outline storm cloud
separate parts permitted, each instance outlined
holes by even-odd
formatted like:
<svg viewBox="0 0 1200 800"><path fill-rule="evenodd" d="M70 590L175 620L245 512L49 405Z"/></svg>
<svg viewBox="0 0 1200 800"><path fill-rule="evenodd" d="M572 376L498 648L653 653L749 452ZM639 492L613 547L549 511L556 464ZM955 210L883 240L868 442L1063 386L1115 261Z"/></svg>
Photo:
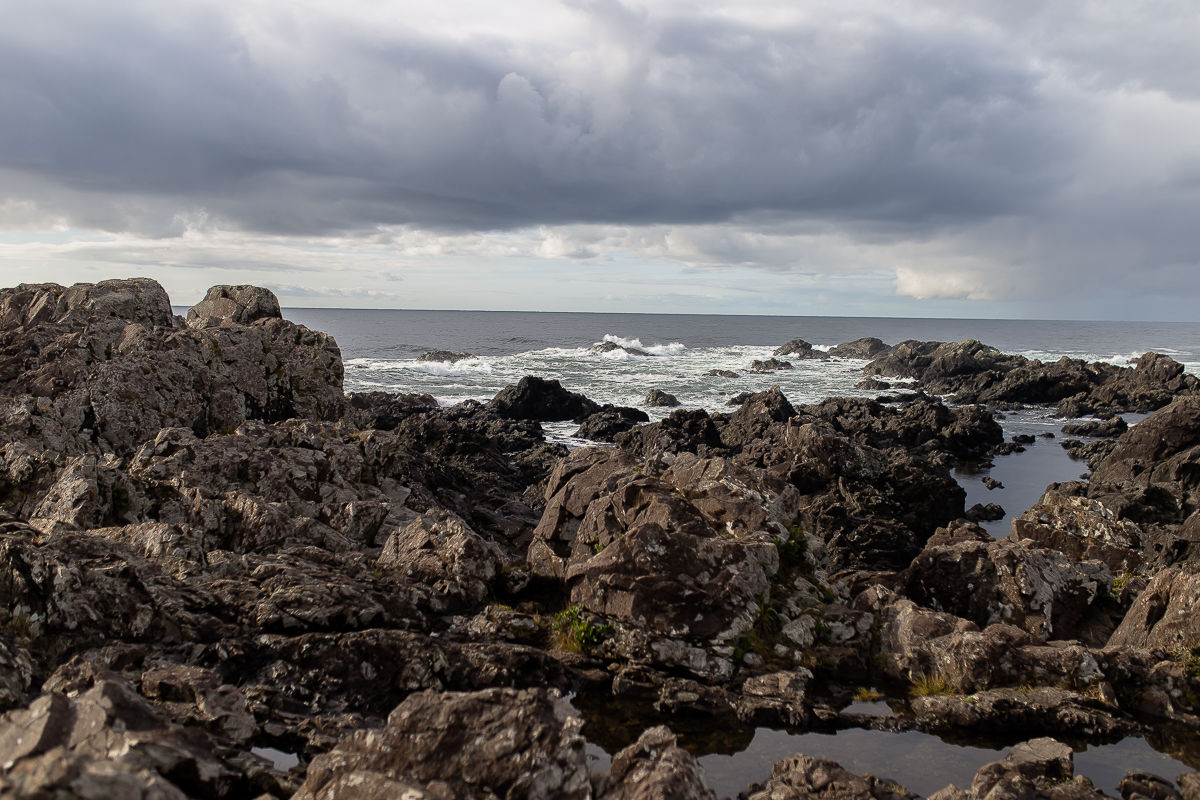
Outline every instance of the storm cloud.
<svg viewBox="0 0 1200 800"><path fill-rule="evenodd" d="M815 4L578 1L506 5L347 4L245 3L160 4L116 1L107 3L6 3L0 49L0 227L36 230L56 226L110 232L128 244L210 233L244 240L335 239L372 249L371 271L382 275L378 253L582 260L624 255L672 261L694 270L737 268L827 274L890 271L896 294L919 298L1020 299L1038 291L1200 295L1200 17L1193 3L851 2Z"/></svg>

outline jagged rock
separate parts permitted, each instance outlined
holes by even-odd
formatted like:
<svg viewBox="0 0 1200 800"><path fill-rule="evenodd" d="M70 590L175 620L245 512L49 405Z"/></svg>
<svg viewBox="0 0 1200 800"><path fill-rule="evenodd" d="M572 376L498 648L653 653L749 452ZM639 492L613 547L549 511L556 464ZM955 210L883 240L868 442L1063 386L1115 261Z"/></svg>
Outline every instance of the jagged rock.
<svg viewBox="0 0 1200 800"><path fill-rule="evenodd" d="M891 347L875 337L865 337L849 342L840 344L830 349L826 355L840 358L865 360L881 358Z"/></svg>
<svg viewBox="0 0 1200 800"><path fill-rule="evenodd" d="M394 709L382 729L356 732L342 739L332 751L313 760L296 800L348 800L365 796L429 798L453 797L474 800L496 797L535 800L583 800L590 796L584 740L579 731L582 723L568 703L555 693L539 690L492 689L473 693L415 693Z"/></svg>
<svg viewBox="0 0 1200 800"><path fill-rule="evenodd" d="M269 778L266 765L252 757L240 760L247 772L233 768L218 755L216 743L200 729L169 726L157 711L119 681L103 680L73 699L59 694L44 694L27 709L8 713L0 724L0 767L5 771L0 786L6 796L21 798L72 796L104 798L159 797L174 800L189 797L219 797L234 794L248 795L256 784L265 789L263 778ZM279 780L270 781L279 790Z"/></svg>
<svg viewBox="0 0 1200 800"><path fill-rule="evenodd" d="M1075 561L1092 560L1103 561L1114 575L1137 572L1142 561L1141 552L1143 535L1141 529L1130 520L1118 518L1115 512L1101 501L1080 497L1065 496L1051 489L1045 493L1038 503L1012 522L1012 537L1017 540L1029 539L1041 547L1059 550Z"/></svg>
<svg viewBox="0 0 1200 800"><path fill-rule="evenodd" d="M614 442L639 460L661 455L687 452L703 456L710 455L726 455L728 451L710 415L702 409L688 410L681 409L672 412L668 417L657 422L637 427L614 436Z"/></svg>
<svg viewBox="0 0 1200 800"><path fill-rule="evenodd" d="M453 513L443 511L420 516L401 531L393 532L385 543L378 562L382 566L397 570L418 582L448 595L457 597L470 604L477 604L483 601L496 582L503 563L503 556L496 546L484 540Z"/></svg>
<svg viewBox="0 0 1200 800"><path fill-rule="evenodd" d="M885 673L893 680L914 683L940 683L951 691L964 694L1005 686L1067 683L1081 687L1096 684L1105 677L1096 657L1086 648L1076 643L1043 644L1024 631L1011 625L993 624L981 630L974 623L949 614L922 609L908 600L896 600L888 605L884 613L880 641Z"/></svg>
<svg viewBox="0 0 1200 800"><path fill-rule="evenodd" d="M783 361L775 358L771 358L766 360L752 360L750 368L750 372L755 373L768 373L780 370L789 370L793 369L793 365L787 361Z"/></svg>
<svg viewBox="0 0 1200 800"><path fill-rule="evenodd" d="M762 471L747 470L726 459L701 459L682 453L658 477L646 473L636 461L620 451L579 448L558 465L547 483L547 507L527 556L536 573L566 579L573 603L605 620L631 629L614 639L611 647L661 664L681 660L678 666L706 671L714 665L703 653L703 645L730 643L753 623L760 612L757 600L780 565L776 539L788 536L784 524L797 518L799 496L793 487Z"/></svg>
<svg viewBox="0 0 1200 800"><path fill-rule="evenodd" d="M1109 641L1109 647L1158 648L1170 651L1200 646L1200 571L1192 567L1170 567L1158 573L1138 597Z"/></svg>
<svg viewBox="0 0 1200 800"><path fill-rule="evenodd" d="M774 356L794 356L802 360L811 359L828 359L827 354L819 350L815 350L811 344L802 339L793 339L776 349L772 354ZM783 367L774 367L778 369Z"/></svg>
<svg viewBox="0 0 1200 800"><path fill-rule="evenodd" d="M1041 798L1048 800L1101 800L1106 796L1096 789L1085 776L1073 777L1073 756L1069 747L1051 738L1042 738L1021 743L1013 747L1008 756L1002 761L986 765L978 771L968 791L952 785L932 795L930 800L982 800L986 798L1016 797Z"/></svg>
<svg viewBox="0 0 1200 800"><path fill-rule="evenodd" d="M670 798L674 800L716 800L716 795L707 786L703 770L694 756L677 745L675 735L663 725L645 730L634 743L614 755L609 773L602 778L596 792L596 800L649 800L653 798Z"/></svg>
<svg viewBox="0 0 1200 800"><path fill-rule="evenodd" d="M869 391L885 391L894 388L892 384L880 381L873 378L867 378L855 384L854 388Z"/></svg>
<svg viewBox="0 0 1200 800"><path fill-rule="evenodd" d="M476 357L475 355L467 352L455 352L443 350L437 350L425 353L418 357L417 361L424 362L443 362L456 363L459 361L472 359Z"/></svg>
<svg viewBox="0 0 1200 800"><path fill-rule="evenodd" d="M676 407L681 404L674 396L662 391L658 389L652 389L643 400L643 404L650 407Z"/></svg>
<svg viewBox="0 0 1200 800"><path fill-rule="evenodd" d="M509 386L500 392L487 404L487 408L502 418L517 420L558 421L576 419L597 412L600 406L582 395L565 390L557 380L549 380L533 376L526 376L515 386Z"/></svg>
<svg viewBox="0 0 1200 800"><path fill-rule="evenodd" d="M1038 687L1028 690L1005 688L976 692L968 697L943 695L935 695L912 698L911 707L923 729L937 732L972 730L993 733L1018 733L1033 730L1066 735L1108 737L1125 735L1139 731L1139 726L1129 716L1099 700L1078 692L1050 687Z"/></svg>
<svg viewBox="0 0 1200 800"><path fill-rule="evenodd" d="M247 285L222 285L210 287L202 301L187 311L187 323L189 327L202 329L227 325L248 325L260 319L283 319L277 296L268 289Z"/></svg>
<svg viewBox="0 0 1200 800"><path fill-rule="evenodd" d="M649 417L643 410L627 407L620 407L605 405L598 411L579 420L580 427L573 435L577 438L603 442L612 442L617 434L633 429L640 423L649 422Z"/></svg>
<svg viewBox="0 0 1200 800"><path fill-rule="evenodd" d="M439 402L431 394L392 394L378 391L366 393L352 393L347 396L347 408L343 420L358 429L367 430L372 429L390 431L398 427L402 420L411 414L431 411L439 408Z"/></svg>
<svg viewBox="0 0 1200 800"><path fill-rule="evenodd" d="M1006 511L1002 507L995 503L981 504L976 503L964 513L966 519L973 522L1002 520L1006 515ZM1017 538L1029 538L1024 535Z"/></svg>
<svg viewBox="0 0 1200 800"><path fill-rule="evenodd" d="M1006 539L998 542L965 541L955 544L929 547L920 554L905 573L903 594L921 605L968 619L981 626L1001 622L1018 626L1041 640L1071 638L1079 628L1102 589L1111 590L1112 575L1101 561L1074 563L1061 553L1053 550L1029 548L1018 542Z"/></svg>
<svg viewBox="0 0 1200 800"><path fill-rule="evenodd" d="M1061 432L1070 436L1090 436L1115 438L1121 436L1129 427L1123 418L1117 417L1107 420L1097 420L1076 424L1066 424L1062 426Z"/></svg>
<svg viewBox="0 0 1200 800"><path fill-rule="evenodd" d="M1004 488L1003 483L989 476L985 476L981 479L981 483L989 490L1002 489Z"/></svg>
<svg viewBox="0 0 1200 800"><path fill-rule="evenodd" d="M796 415L796 411L777 385L765 391L750 395L741 402L722 432L721 439L728 446L734 448L742 448L764 435L773 423L785 422Z"/></svg>
<svg viewBox="0 0 1200 800"><path fill-rule="evenodd" d="M704 376L709 377L738 378L741 376L735 371L714 369L704 373Z"/></svg>
<svg viewBox="0 0 1200 800"><path fill-rule="evenodd" d="M620 345L615 342L604 342L595 344L588 349L588 352L602 354L617 351L625 352L631 355L642 357L650 357L652 354L641 349L633 347Z"/></svg>
<svg viewBox="0 0 1200 800"><path fill-rule="evenodd" d="M916 796L890 779L881 779L869 774L860 776L849 772L835 762L800 754L777 763L773 766L770 778L765 783L753 785L738 795L745 800L915 800Z"/></svg>
<svg viewBox="0 0 1200 800"><path fill-rule="evenodd" d="M1129 770L1118 786L1123 800L1182 800L1182 796L1172 782L1154 774L1139 770Z"/></svg>
<svg viewBox="0 0 1200 800"><path fill-rule="evenodd" d="M332 338L274 317L198 331L182 326L170 312L169 300L160 285L146 279L80 284L68 289L47 284L34 292L19 289L0 292L0 308L8 325L0 345L0 393L11 395L27 393L50 400L41 413L51 415L59 436L74 439L82 452L114 451L125 457L163 427L189 427L202 436L211 431L231 431L247 419L279 420L294 417L335 420L343 410L341 354ZM2 432L10 443L41 433L19 423Z"/></svg>
<svg viewBox="0 0 1200 800"><path fill-rule="evenodd" d="M1128 480L1143 485L1180 480L1180 471L1190 469L1200 442L1200 401L1189 398L1179 398L1168 406L1151 415L1121 435L1115 450L1094 470L1093 481L1113 483Z"/></svg>

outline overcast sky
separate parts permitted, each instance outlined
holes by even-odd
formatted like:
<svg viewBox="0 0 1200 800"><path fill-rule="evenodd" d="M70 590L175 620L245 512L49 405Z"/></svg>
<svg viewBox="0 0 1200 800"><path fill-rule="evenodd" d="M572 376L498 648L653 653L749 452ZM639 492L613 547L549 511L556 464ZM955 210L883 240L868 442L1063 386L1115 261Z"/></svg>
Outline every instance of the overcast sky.
<svg viewBox="0 0 1200 800"><path fill-rule="evenodd" d="M329 2L73 2L0 0L0 273L5 284L146 275L162 281L177 304L192 304L214 283L270 285L286 306L305 306L1194 320L1200 297L1200 2L1022 0L763 2L569 0Z"/></svg>

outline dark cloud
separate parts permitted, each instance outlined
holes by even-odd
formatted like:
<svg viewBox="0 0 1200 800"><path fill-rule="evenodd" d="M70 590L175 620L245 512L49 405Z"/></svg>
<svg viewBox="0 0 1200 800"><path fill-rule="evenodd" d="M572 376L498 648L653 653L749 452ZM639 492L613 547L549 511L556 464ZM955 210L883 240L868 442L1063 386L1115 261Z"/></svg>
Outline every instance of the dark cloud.
<svg viewBox="0 0 1200 800"><path fill-rule="evenodd" d="M386 224L483 229L577 222L697 223L763 212L910 223L992 215L1021 208L1060 182L1087 110L1064 108L1042 90L1045 72L993 31L956 20L906 20L879 13L770 28L705 15L636 13L612 1L585 6L596 35L585 63L553 42L515 43L478 37L454 43L404 29L371 32L348 21L326 32L305 28L292 51L269 49L239 30L236 19L211 7L47 2L13 8L0 36L0 99L7 116L0 133L0 165L36 178L35 192L89 221L114 224L91 206L114 197L155 198L126 209L133 225L167 227L175 212L198 205L240 226L266 231L329 232Z"/></svg>
<svg viewBox="0 0 1200 800"><path fill-rule="evenodd" d="M578 260L624 253L681 261L698 270L733 265L816 275L892 272L898 293L917 297L1016 300L1060 291L1093 298L1200 295L1200 148L1194 142L1200 123L1200 10L1191 2L1095 2L1046 4L1035 0L970 0L955 4L853 0L812 10L772 5L666 3L643 8L610 0L575 0L552 10L575 17L559 34L475 25L465 9L462 30L427 23L416 4L410 20L380 20L381 4L347 5L335 13L293 3L163 4L117 0L102 4L46 2L7 5L0 43L0 226L62 225L177 239L201 224L256 234L417 241L415 252L430 249L428 236L544 228L541 244L476 244L477 252ZM538 20L548 6L514 1L504 10ZM255 262L287 265L288 253L272 249ZM223 252L213 248L193 262L220 261Z"/></svg>

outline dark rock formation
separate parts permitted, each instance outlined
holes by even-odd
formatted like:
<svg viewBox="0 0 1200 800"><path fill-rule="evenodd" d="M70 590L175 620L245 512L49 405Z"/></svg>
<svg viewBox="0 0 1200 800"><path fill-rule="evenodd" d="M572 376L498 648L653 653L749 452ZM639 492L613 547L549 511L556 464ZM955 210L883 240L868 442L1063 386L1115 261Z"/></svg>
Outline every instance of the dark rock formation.
<svg viewBox="0 0 1200 800"><path fill-rule="evenodd" d="M826 355L834 357L849 359L859 359L863 360L880 358L889 351L890 347L876 337L865 337L846 343L840 344L830 349Z"/></svg>
<svg viewBox="0 0 1200 800"><path fill-rule="evenodd" d="M780 360L776 358L771 358L766 360L752 360L750 368L750 372L755 373L768 373L780 370L788 370L793 369L793 365L789 362Z"/></svg>
<svg viewBox="0 0 1200 800"><path fill-rule="evenodd" d="M534 800L586 800L590 794L583 739L579 732L581 722L566 701L544 690L493 689L469 694L425 692L411 696L390 713L386 727L354 733L341 740L330 752L313 760L303 786L294 798L300 800L376 797L449 797L477 800L498 797Z"/></svg>
<svg viewBox="0 0 1200 800"><path fill-rule="evenodd" d="M801 360L816 359L828 359L827 353L814 349L812 345L803 339L794 339L777 348L772 354L774 356L792 356Z"/></svg>
<svg viewBox="0 0 1200 800"><path fill-rule="evenodd" d="M582 395L564 389L557 380L548 380L533 376L526 376L515 386L506 387L487 404L488 409L502 418L517 420L558 421L577 419L587 416L600 410L600 406Z"/></svg>
<svg viewBox="0 0 1200 800"><path fill-rule="evenodd" d="M643 404L650 407L676 407L680 405L678 399L674 396L658 389L651 389L643 401Z"/></svg>
<svg viewBox="0 0 1200 800"><path fill-rule="evenodd" d="M738 373L728 370L722 370L714 369L703 374L707 377L713 377L736 378L740 377Z"/></svg>
<svg viewBox="0 0 1200 800"><path fill-rule="evenodd" d="M1146 353L1129 369L1101 362L1089 363L1065 357L1051 364L1002 353L973 339L955 343L906 341L894 346L887 354L871 362L862 370L865 377L915 378L927 391L940 395L954 395L955 402L1011 406L1026 404L1056 404L1059 416L1080 417L1095 414L1109 416L1128 411L1148 412L1163 407L1180 395L1200 395L1200 380L1183 372L1183 365L1157 353Z"/></svg>
<svg viewBox="0 0 1200 800"><path fill-rule="evenodd" d="M630 430L638 425L649 421L649 416L643 410L627 407L620 407L605 405L598 411L578 420L580 428L575 432L574 437L602 442L612 442L617 434Z"/></svg>
<svg viewBox="0 0 1200 800"><path fill-rule="evenodd" d="M435 350L421 355L417 360L421 362L444 362L455 363L459 361L472 359L476 357L475 355L467 352L455 352L443 350Z"/></svg>
<svg viewBox="0 0 1200 800"><path fill-rule="evenodd" d="M587 350L591 353L606 353L618 351L641 357L650 357L652 354L638 348L620 345L612 342L603 342L595 344Z"/></svg>

